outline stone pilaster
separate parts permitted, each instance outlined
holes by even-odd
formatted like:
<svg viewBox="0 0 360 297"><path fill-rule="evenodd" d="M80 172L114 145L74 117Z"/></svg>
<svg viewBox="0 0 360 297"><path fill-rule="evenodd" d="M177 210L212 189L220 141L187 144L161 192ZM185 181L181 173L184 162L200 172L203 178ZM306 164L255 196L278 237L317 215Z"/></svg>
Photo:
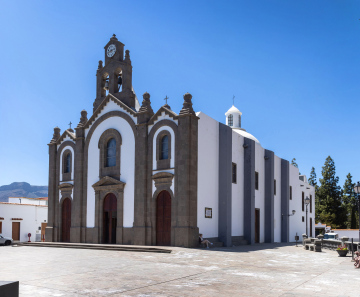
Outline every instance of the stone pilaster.
<svg viewBox="0 0 360 297"><path fill-rule="evenodd" d="M54 231L55 213L56 209L55 204L57 188L56 178L57 166L56 167L57 161L57 147L56 143L60 136L60 130L57 126L54 130L53 138L49 144L49 171L48 194L48 215L47 226L45 232L45 241L49 242L53 242L55 240Z"/></svg>
<svg viewBox="0 0 360 297"><path fill-rule="evenodd" d="M223 242L224 246L228 247L232 246L231 229L231 222L232 191L232 130L229 126L219 123L219 194L218 198L219 204L219 241Z"/></svg>
<svg viewBox="0 0 360 297"><path fill-rule="evenodd" d="M269 150L265 150L265 157L264 155L265 161L265 243L274 243L274 152Z"/></svg>
<svg viewBox="0 0 360 297"><path fill-rule="evenodd" d="M177 221L174 230L175 246L194 247L198 246L198 237L199 231L197 225L197 190L198 158L198 118L192 108L191 94L187 93L184 96L184 103L178 118L178 140L176 146L177 167L175 172L177 188L175 195L177 203Z"/></svg>
<svg viewBox="0 0 360 297"><path fill-rule="evenodd" d="M85 215L86 209L83 209L83 190L84 161L84 157L85 135L84 126L87 121L87 113L84 109L81 113L80 121L77 127L75 128L76 132L75 148L74 165L74 187L72 211L71 226L70 238L70 242L85 242L85 226L86 228Z"/></svg>
<svg viewBox="0 0 360 297"><path fill-rule="evenodd" d="M146 219L148 215L147 204L147 199L151 199L147 194L147 189L148 185L151 181L148 176L148 162L147 158L148 154L148 127L147 123L154 113L151 107L150 94L146 92L143 95L143 102L137 116L137 132L135 142L135 152L136 150L135 159L135 206L136 204L134 222L134 245L141 245L150 244L146 239L147 228L146 225ZM151 233L150 227L147 233Z"/></svg>
<svg viewBox="0 0 360 297"><path fill-rule="evenodd" d="M289 209L289 196L290 192L289 187L289 161L282 159L281 160L281 212L282 216L281 223L281 242L289 242L289 215L288 217Z"/></svg>
<svg viewBox="0 0 360 297"><path fill-rule="evenodd" d="M255 244L255 143L252 139L244 138L244 239L248 241L249 244Z"/></svg>

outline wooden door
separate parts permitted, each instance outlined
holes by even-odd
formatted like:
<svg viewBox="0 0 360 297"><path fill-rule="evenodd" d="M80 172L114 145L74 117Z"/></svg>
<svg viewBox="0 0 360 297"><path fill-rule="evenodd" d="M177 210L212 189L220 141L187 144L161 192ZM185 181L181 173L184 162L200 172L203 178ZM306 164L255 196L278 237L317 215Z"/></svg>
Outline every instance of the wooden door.
<svg viewBox="0 0 360 297"><path fill-rule="evenodd" d="M41 241L45 240L45 232L47 225L47 223L42 222L41 225Z"/></svg>
<svg viewBox="0 0 360 297"><path fill-rule="evenodd" d="M116 242L116 238L117 216L117 200L115 195L111 193L106 196L104 200L103 215L103 243L110 243L115 244Z"/></svg>
<svg viewBox="0 0 360 297"><path fill-rule="evenodd" d="M167 191L163 191L159 193L157 199L156 222L156 244L163 246L170 246L171 242L171 196Z"/></svg>
<svg viewBox="0 0 360 297"><path fill-rule="evenodd" d="M61 241L64 242L70 242L70 237L71 217L71 201L69 198L65 198L62 204L62 234Z"/></svg>
<svg viewBox="0 0 360 297"><path fill-rule="evenodd" d="M312 218L310 218L310 237L312 237Z"/></svg>
<svg viewBox="0 0 360 297"><path fill-rule="evenodd" d="M259 243L260 241L260 209L255 209L255 243Z"/></svg>
<svg viewBox="0 0 360 297"><path fill-rule="evenodd" d="M20 222L12 222L12 239L15 241L19 241L20 239Z"/></svg>
<svg viewBox="0 0 360 297"><path fill-rule="evenodd" d="M0 235L2 232L2 221L0 221Z"/></svg>

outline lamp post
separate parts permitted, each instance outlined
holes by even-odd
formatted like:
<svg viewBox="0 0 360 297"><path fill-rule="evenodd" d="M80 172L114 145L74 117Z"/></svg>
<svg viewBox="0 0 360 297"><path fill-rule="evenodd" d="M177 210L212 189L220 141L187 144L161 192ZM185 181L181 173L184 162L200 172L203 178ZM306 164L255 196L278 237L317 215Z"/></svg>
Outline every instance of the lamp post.
<svg viewBox="0 0 360 297"><path fill-rule="evenodd" d="M360 191L360 182L358 181L356 185L355 183L354 190L355 194L356 192L358 207L359 223L359 237L358 241L360 242L360 201L359 197Z"/></svg>
<svg viewBox="0 0 360 297"><path fill-rule="evenodd" d="M304 201L304 202L306 206L306 232L305 232L307 236L308 234L308 206L310 202L310 199L307 195Z"/></svg>

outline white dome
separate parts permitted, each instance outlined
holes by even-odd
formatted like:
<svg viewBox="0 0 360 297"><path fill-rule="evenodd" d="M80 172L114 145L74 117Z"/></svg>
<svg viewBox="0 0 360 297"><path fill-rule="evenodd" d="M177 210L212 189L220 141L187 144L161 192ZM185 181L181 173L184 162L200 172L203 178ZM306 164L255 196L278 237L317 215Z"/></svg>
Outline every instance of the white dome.
<svg viewBox="0 0 360 297"><path fill-rule="evenodd" d="M225 114L226 116L230 114L234 114L236 113L242 115L242 113L233 105Z"/></svg>
<svg viewBox="0 0 360 297"><path fill-rule="evenodd" d="M243 136L244 137L248 138L255 141L256 143L260 144L260 143L257 138L256 138L251 134L242 129L238 129L234 128L232 130L237 133Z"/></svg>

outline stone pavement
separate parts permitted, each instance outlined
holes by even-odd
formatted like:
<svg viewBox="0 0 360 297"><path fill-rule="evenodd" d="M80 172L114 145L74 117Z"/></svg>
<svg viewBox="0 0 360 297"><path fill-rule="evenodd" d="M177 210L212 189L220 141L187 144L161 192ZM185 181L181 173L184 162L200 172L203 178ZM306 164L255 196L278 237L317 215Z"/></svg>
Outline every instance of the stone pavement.
<svg viewBox="0 0 360 297"><path fill-rule="evenodd" d="M340 258L335 251L326 250L321 253L306 251L301 246L276 244L256 244L258 245L227 248L201 249L188 249L171 247L173 253L167 254L100 250L68 249L41 247L0 247L0 281L20 280L20 296L142 296L264 296L360 296L360 270L355 269L350 257Z"/></svg>

